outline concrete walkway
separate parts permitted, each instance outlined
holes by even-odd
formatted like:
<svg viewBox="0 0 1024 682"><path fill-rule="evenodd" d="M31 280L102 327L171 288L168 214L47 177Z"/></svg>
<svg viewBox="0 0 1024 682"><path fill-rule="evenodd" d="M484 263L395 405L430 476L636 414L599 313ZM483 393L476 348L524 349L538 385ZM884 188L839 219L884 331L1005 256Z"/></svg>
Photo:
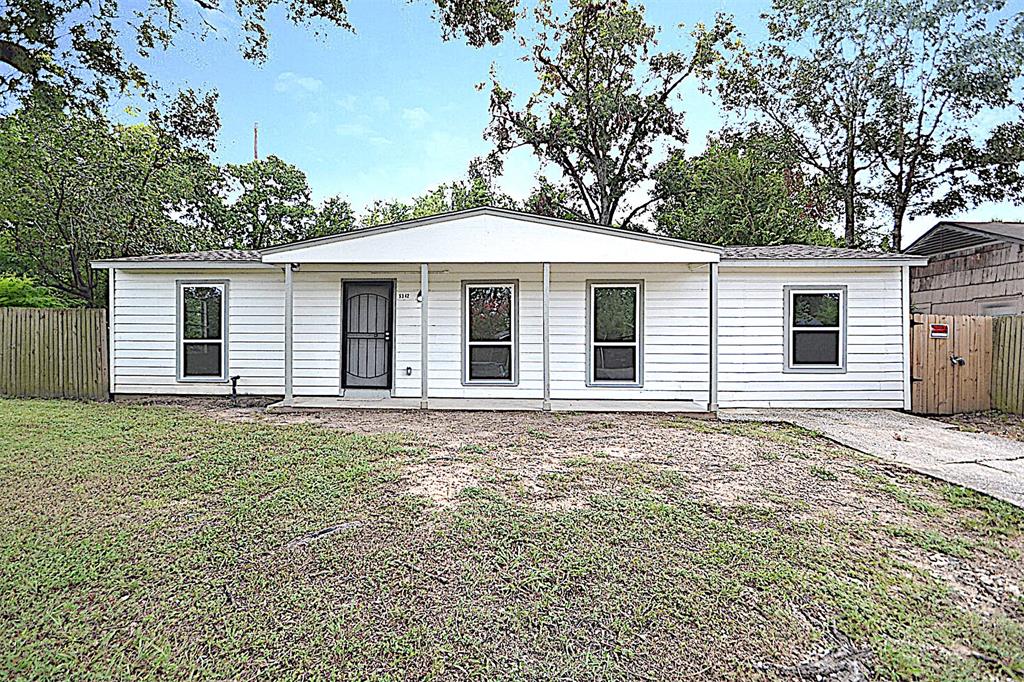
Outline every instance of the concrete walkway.
<svg viewBox="0 0 1024 682"><path fill-rule="evenodd" d="M722 411L719 416L723 419L784 422L818 432L839 443L889 462L905 466L915 471L985 493L1024 508L1024 443L981 433L962 432L948 424L891 410L827 410L761 409Z"/></svg>

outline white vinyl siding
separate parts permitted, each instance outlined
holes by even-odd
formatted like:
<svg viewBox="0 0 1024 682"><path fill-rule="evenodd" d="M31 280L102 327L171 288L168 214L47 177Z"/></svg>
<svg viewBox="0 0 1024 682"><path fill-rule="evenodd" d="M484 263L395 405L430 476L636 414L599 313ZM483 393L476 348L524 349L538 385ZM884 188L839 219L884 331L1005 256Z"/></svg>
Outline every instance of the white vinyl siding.
<svg viewBox="0 0 1024 682"><path fill-rule="evenodd" d="M725 263L720 267L719 402L722 407L903 407L903 322L901 314L901 274L899 268L847 268L737 267ZM551 264L550 331L551 400L688 400L697 409L707 408L710 360L709 273L707 264ZM229 394L228 383L185 383L177 380L176 282L220 279L228 282L228 373L241 376L238 387L242 394L283 395L284 364L284 289L281 269L118 270L114 298L114 393ZM431 264L429 304L430 398L543 399L543 337L542 264ZM420 276L418 266L336 266L304 264L294 272L294 395L299 396L336 396L340 394L341 296L343 280L395 281L394 397L411 398L420 396ZM641 387L588 385L587 348L588 282L636 282L642 284ZM518 385L463 385L463 282L516 282ZM846 286L847 330L846 372L841 374L785 373L784 289L787 285Z"/></svg>
<svg viewBox="0 0 1024 682"><path fill-rule="evenodd" d="M901 271L897 267L872 269L753 267L733 267L723 264L720 269L719 302L719 407L854 407L903 408L903 323L901 305ZM785 371L785 287L792 285L815 286L827 289L846 286L846 373L791 373Z"/></svg>
<svg viewBox="0 0 1024 682"><path fill-rule="evenodd" d="M551 269L551 351L551 399L556 400L687 400L704 410L708 401L710 356L709 269L707 265L553 265ZM642 345L643 351L642 386L629 387L588 385L587 350L588 281L607 281L642 282Z"/></svg>
<svg viewBox="0 0 1024 682"><path fill-rule="evenodd" d="M394 283L393 382L392 395L396 397L417 397L420 391L420 304L416 301L419 290L419 271L408 266L393 269L371 266L349 266L342 268L325 265L302 265L293 275L293 351L294 355L293 390L295 396L338 396L341 392L341 362L342 282L347 281L389 281Z"/></svg>
<svg viewBox="0 0 1024 682"><path fill-rule="evenodd" d="M252 395L283 395L283 272L269 268L265 271L239 270L168 271L118 270L114 298L113 392L121 394L229 394L231 386L226 382L179 381L177 373L178 347L177 283L208 280L228 281L227 312L228 361L226 367L228 375L240 375L238 393Z"/></svg>

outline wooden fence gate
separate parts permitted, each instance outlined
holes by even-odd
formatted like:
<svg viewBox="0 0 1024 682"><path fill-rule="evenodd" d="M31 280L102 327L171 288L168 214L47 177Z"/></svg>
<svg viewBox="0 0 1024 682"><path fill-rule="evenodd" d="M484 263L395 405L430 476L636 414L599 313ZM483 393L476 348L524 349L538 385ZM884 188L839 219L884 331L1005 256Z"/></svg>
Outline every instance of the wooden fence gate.
<svg viewBox="0 0 1024 682"><path fill-rule="evenodd" d="M993 317L955 315L913 315L911 338L912 411L919 414L944 415L986 410L992 407L991 383L993 360Z"/></svg>
<svg viewBox="0 0 1024 682"><path fill-rule="evenodd" d="M0 395L26 397L108 399L108 351L106 309L48 309L0 307Z"/></svg>

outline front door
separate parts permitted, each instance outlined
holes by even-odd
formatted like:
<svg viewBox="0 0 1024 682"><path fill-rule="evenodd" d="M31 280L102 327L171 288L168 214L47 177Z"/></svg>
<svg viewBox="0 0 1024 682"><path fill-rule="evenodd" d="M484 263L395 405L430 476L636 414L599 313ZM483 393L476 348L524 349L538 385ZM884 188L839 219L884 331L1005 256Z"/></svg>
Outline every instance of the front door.
<svg viewBox="0 0 1024 682"><path fill-rule="evenodd" d="M369 388L386 389L391 387L391 350L393 285L389 282L345 282L343 294L342 388Z"/></svg>

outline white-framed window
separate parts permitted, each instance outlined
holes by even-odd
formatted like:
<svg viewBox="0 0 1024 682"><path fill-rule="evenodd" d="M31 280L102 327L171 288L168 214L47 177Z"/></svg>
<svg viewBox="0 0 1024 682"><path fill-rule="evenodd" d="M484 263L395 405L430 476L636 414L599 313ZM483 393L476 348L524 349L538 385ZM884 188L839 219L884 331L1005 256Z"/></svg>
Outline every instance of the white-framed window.
<svg viewBox="0 0 1024 682"><path fill-rule="evenodd" d="M643 300L641 283L637 282L589 283L588 300L588 383L592 385L611 385L636 386L641 383L642 369L642 312Z"/></svg>
<svg viewBox="0 0 1024 682"><path fill-rule="evenodd" d="M463 382L467 384L515 384L517 380L517 323L518 308L515 282L469 282L464 284L463 299L464 319Z"/></svg>
<svg viewBox="0 0 1024 682"><path fill-rule="evenodd" d="M785 291L785 334L786 372L844 372L846 365L846 324L847 288L843 286L786 286Z"/></svg>
<svg viewBox="0 0 1024 682"><path fill-rule="evenodd" d="M178 354L178 381L226 381L227 374L227 281L179 281L178 286L178 313L177 318Z"/></svg>

